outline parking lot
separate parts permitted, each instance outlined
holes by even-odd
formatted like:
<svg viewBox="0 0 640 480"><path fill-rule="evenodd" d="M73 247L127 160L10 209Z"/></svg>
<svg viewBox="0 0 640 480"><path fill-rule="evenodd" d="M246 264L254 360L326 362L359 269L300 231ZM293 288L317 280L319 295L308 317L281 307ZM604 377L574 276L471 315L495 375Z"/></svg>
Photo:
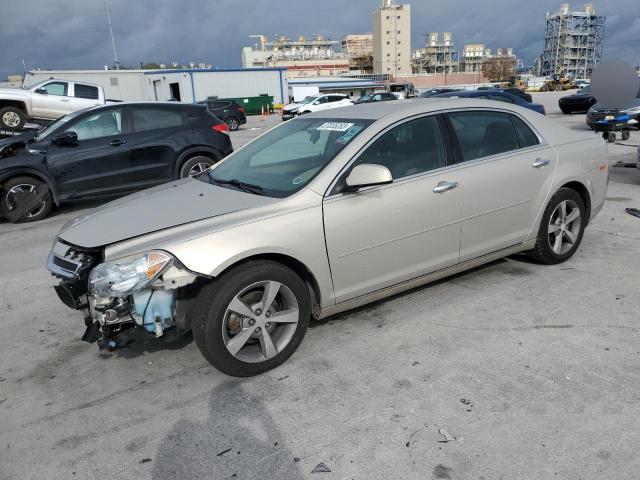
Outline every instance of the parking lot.
<svg viewBox="0 0 640 480"><path fill-rule="evenodd" d="M624 213L626 207L640 208L640 170L623 165L636 161L640 132L632 132L630 140L609 146L611 179L604 209L588 227L579 250L569 262L554 266L540 266L520 254L363 308L312 324L299 350L282 367L246 380L221 375L204 360L190 336L156 341L140 336L124 348L107 354L80 340L84 327L81 317L59 301L52 287L56 283L45 268L45 259L59 228L69 219L104 202L95 201L66 205L41 222L0 226L0 479L246 479L561 479L637 478L640 419L640 307L638 301L640 245L640 219ZM586 130L585 115L562 115L556 106L560 93L533 94L547 108L547 114L570 128ZM265 121L255 117L231 137L236 148L281 121L275 115Z"/></svg>

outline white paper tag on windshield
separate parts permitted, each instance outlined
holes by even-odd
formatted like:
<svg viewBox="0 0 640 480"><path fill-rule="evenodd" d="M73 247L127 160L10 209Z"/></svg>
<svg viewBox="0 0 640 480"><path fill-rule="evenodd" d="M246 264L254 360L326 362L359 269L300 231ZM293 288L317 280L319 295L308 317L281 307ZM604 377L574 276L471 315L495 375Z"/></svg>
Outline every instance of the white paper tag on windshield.
<svg viewBox="0 0 640 480"><path fill-rule="evenodd" d="M346 131L354 125L353 123L331 122L326 122L317 128L317 130L339 131L342 132Z"/></svg>

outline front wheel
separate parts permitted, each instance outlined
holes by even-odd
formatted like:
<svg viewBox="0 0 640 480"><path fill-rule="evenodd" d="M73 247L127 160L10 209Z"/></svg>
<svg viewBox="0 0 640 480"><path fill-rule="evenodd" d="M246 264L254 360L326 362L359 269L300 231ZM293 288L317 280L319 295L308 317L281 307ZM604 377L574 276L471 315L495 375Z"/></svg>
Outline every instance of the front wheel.
<svg viewBox="0 0 640 480"><path fill-rule="evenodd" d="M310 296L305 282L294 272L284 265L271 261L260 260L248 262L232 269L202 288L197 299L198 304L192 320L193 336L204 357L220 371L231 376L244 377L256 375L277 367L289 358L300 345L308 327L310 316Z"/></svg>
<svg viewBox="0 0 640 480"><path fill-rule="evenodd" d="M51 192L46 183L32 177L14 177L3 184L0 194L0 213L9 221L13 223L22 223L38 221L46 217L51 211L53 207L53 200Z"/></svg>
<svg viewBox="0 0 640 480"><path fill-rule="evenodd" d="M542 217L535 247L530 253L533 258L545 264L554 264L561 263L569 259L576 251L582 239L587 222L586 209L581 196L574 190L562 187L551 199Z"/></svg>

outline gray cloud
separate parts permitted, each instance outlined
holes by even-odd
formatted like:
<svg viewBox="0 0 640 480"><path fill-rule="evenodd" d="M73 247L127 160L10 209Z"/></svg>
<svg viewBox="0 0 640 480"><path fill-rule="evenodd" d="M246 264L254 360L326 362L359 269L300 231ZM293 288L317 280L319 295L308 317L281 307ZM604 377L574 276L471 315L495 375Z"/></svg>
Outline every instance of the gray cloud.
<svg viewBox="0 0 640 480"><path fill-rule="evenodd" d="M339 40L345 33L362 33L371 31L371 14L378 4L376 0L110 0L118 53L122 64L135 67L141 62L204 62L223 67L238 67L240 63L240 48L255 41L247 37L251 34L264 34L270 37L277 33L289 36L320 34ZM22 58L29 68L101 68L113 60L102 0L57 0L53 2L41 0L26 0L11 2L3 1L3 21L0 25L0 77L22 71ZM412 45L415 49L424 43L424 34L431 31L452 31L457 45L461 48L464 43L483 42L490 48L513 47L518 55L529 65L542 48L545 12L558 9L562 0L496 0L481 2L474 0L429 1L414 0L412 4ZM605 57L622 58L633 64L640 63L638 44L640 37L640 3L636 0L595 0L594 5L598 12L607 16ZM575 8L583 4L574 2Z"/></svg>

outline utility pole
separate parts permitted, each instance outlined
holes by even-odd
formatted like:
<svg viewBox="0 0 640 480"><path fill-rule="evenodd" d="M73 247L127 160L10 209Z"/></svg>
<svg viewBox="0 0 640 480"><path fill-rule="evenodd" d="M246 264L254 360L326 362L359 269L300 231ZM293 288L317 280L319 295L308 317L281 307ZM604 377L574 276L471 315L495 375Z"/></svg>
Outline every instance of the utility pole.
<svg viewBox="0 0 640 480"><path fill-rule="evenodd" d="M108 24L109 31L111 39L112 46L114 58L114 65L118 71L120 66L117 54L112 25L109 8L107 1L108 0L104 0L104 4L106 12Z"/></svg>

